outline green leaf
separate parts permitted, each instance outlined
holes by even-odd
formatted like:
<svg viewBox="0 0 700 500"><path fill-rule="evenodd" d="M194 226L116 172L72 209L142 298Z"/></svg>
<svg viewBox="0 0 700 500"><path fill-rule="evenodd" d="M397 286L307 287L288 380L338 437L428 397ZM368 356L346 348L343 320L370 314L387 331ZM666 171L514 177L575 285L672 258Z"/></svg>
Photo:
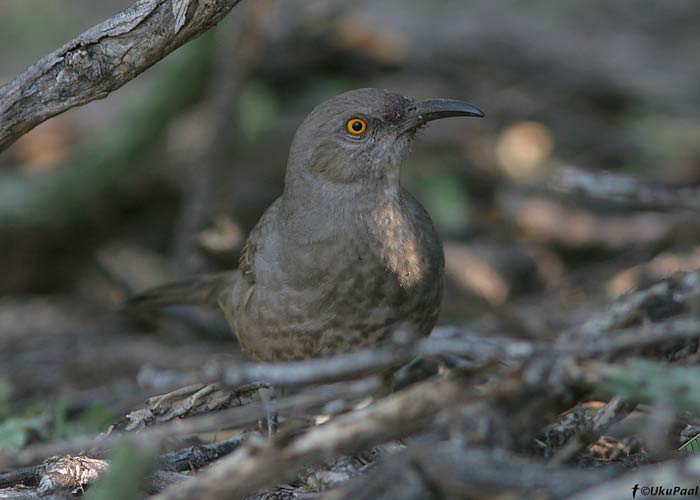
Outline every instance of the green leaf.
<svg viewBox="0 0 700 500"><path fill-rule="evenodd" d="M251 144L256 143L259 139L263 138L268 131L271 130L279 114L279 103L275 94L272 89L260 83L252 82L243 89L241 97L239 100L240 126L240 130L244 138Z"/></svg>
<svg viewBox="0 0 700 500"><path fill-rule="evenodd" d="M12 392L12 385L7 379L0 377L0 419L8 415L10 403L10 399Z"/></svg>
<svg viewBox="0 0 700 500"><path fill-rule="evenodd" d="M682 445L679 449L681 451L685 451L695 453L700 453L700 433L692 438Z"/></svg>
<svg viewBox="0 0 700 500"><path fill-rule="evenodd" d="M144 483L156 467L158 462L157 455L153 451L145 450L134 445L122 444L114 449L111 455L111 464L108 470L100 477L95 485L85 495L86 500L102 500L139 499L145 496L143 487Z"/></svg>
<svg viewBox="0 0 700 500"><path fill-rule="evenodd" d="M25 446L30 439L46 439L45 423L41 415L28 414L23 416L14 416L5 420L0 423L0 449L16 449Z"/></svg>
<svg viewBox="0 0 700 500"><path fill-rule="evenodd" d="M29 435L29 431L26 425L19 419L8 419L0 424L0 449L19 449L26 445Z"/></svg>
<svg viewBox="0 0 700 500"><path fill-rule="evenodd" d="M84 434L89 434L99 432L106 428L117 420L120 415L119 413L108 409L103 405L97 404L83 412L79 417L77 422L73 424L74 429L73 430L76 435Z"/></svg>
<svg viewBox="0 0 700 500"><path fill-rule="evenodd" d="M633 359L609 373L598 387L604 392L611 395L617 395L627 400L653 404L660 402L672 406L677 410L700 411L700 366L677 366L664 363L640 359Z"/></svg>
<svg viewBox="0 0 700 500"><path fill-rule="evenodd" d="M447 169L430 168L433 166L422 164L414 159L409 162L411 168L406 170L406 185L426 207L436 225L440 230L458 232L469 226L471 209L471 204L468 193L463 189L463 185L457 172ZM450 159L446 158L444 163L449 164Z"/></svg>

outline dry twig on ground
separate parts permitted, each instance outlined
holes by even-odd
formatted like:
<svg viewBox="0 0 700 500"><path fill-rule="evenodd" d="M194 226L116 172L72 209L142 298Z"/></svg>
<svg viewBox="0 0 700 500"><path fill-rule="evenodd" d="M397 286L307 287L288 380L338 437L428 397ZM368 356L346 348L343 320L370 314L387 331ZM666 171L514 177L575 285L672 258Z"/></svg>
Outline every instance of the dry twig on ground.
<svg viewBox="0 0 700 500"><path fill-rule="evenodd" d="M619 174L599 171L595 172L572 168L564 168L556 175L552 182L553 189L569 194L579 194L594 200L613 203L634 209L673 210L682 209L696 211L700 211L700 191L697 187L679 186L673 186L657 182L641 180Z"/></svg>

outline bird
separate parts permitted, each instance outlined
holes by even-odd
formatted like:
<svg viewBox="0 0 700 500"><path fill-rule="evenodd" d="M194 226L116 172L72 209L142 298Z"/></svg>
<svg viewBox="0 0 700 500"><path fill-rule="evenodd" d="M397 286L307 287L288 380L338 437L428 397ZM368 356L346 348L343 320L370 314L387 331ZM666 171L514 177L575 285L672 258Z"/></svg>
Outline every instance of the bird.
<svg viewBox="0 0 700 500"><path fill-rule="evenodd" d="M419 130L433 120L451 117L483 117L485 113L469 103L447 99L416 100L388 90L365 88L338 94L314 108L297 129L289 152L283 192L266 210L242 246L237 269L195 277L150 289L129 298L126 305L131 310L146 311L180 304L220 307L246 355L254 361L267 362L301 360L348 352L363 347L371 347L388 341L399 328L423 337L429 334L437 321L442 297L444 269L443 244L426 209L400 183L400 167Z"/></svg>

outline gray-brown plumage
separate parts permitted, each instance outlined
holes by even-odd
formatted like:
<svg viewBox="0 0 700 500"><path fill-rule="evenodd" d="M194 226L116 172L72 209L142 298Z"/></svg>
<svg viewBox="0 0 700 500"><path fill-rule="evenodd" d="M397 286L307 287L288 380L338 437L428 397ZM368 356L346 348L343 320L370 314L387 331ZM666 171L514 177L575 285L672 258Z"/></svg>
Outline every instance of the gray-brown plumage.
<svg viewBox="0 0 700 500"><path fill-rule="evenodd" d="M382 342L399 326L423 335L428 335L437 320L442 294L444 260L441 242L427 212L412 195L402 188L399 181L400 162L409 149L417 129L432 120L452 116L484 116L476 107L458 101L442 100L417 101L385 90L361 89L338 95L314 109L297 131L290 151L283 194L269 207L250 234L236 270L158 287L132 298L128 305L143 309L190 303L219 305L245 351L255 360L292 360L332 354Z"/></svg>

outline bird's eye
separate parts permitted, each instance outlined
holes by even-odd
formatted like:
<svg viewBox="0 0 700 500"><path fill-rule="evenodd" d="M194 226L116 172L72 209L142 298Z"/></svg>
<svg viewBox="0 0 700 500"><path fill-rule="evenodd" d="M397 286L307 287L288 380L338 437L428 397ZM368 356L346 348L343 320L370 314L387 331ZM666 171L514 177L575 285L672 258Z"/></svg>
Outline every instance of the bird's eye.
<svg viewBox="0 0 700 500"><path fill-rule="evenodd" d="M347 129L349 133L353 135L358 136L362 134L366 131L367 127L366 121L360 118L351 118L347 123Z"/></svg>

